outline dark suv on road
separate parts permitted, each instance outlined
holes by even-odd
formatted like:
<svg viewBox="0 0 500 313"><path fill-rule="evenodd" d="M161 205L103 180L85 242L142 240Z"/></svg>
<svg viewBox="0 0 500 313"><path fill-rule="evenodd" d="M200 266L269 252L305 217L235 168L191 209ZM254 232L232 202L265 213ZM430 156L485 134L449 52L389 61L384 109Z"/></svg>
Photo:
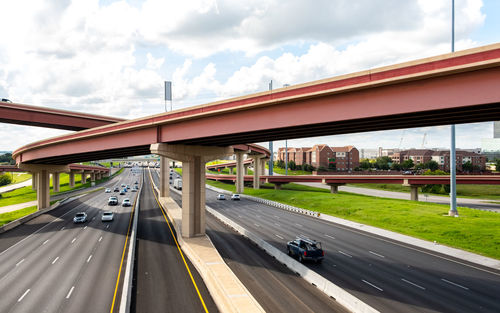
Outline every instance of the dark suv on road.
<svg viewBox="0 0 500 313"><path fill-rule="evenodd" d="M321 246L321 243L311 239L304 237L297 237L296 239L287 243L287 251L289 256L297 256L300 263L302 263L307 260L311 260L317 263L321 263L324 258L324 252Z"/></svg>

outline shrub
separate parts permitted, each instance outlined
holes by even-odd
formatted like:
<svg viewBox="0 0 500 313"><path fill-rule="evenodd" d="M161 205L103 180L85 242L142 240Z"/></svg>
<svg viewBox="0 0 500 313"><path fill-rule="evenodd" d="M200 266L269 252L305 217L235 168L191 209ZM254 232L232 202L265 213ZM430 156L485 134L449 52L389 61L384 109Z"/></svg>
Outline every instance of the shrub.
<svg viewBox="0 0 500 313"><path fill-rule="evenodd" d="M7 174L2 174L4 175L0 175L0 186L2 186L10 184L12 181L12 180L11 176Z"/></svg>

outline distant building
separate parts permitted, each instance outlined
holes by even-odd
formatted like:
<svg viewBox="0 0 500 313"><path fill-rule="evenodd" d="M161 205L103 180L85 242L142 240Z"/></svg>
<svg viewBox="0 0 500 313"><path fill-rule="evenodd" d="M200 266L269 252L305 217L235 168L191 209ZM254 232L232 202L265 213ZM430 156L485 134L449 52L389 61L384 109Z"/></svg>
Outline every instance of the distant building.
<svg viewBox="0 0 500 313"><path fill-rule="evenodd" d="M378 156L379 158L379 149L361 149L359 150L360 154L360 159L376 159Z"/></svg>
<svg viewBox="0 0 500 313"><path fill-rule="evenodd" d="M286 153L288 153L288 161L294 161L296 165L308 164L318 168L322 167L327 168L334 166L339 171L352 171L354 168L359 166L359 152L354 146L336 147L330 147L325 144L315 145L312 148L308 147L297 148L289 147L286 152L284 148L278 148L278 155L277 159L284 162L286 158Z"/></svg>
<svg viewBox="0 0 500 313"><path fill-rule="evenodd" d="M499 158L500 160L500 121L495 121L493 127L494 125L493 134L493 138L486 138L481 140L481 153L484 155L491 161L497 158Z"/></svg>
<svg viewBox="0 0 500 313"><path fill-rule="evenodd" d="M404 150L393 154L392 159L394 163L402 163L407 160L411 159L415 165L419 164L423 164L433 160L437 162L441 170L448 171L450 170L450 154L449 150L414 149ZM462 171L462 165L469 161L473 166L482 170L486 169L486 157L483 155L476 152L477 149L470 149L475 151L459 150L456 151L456 160L457 170Z"/></svg>

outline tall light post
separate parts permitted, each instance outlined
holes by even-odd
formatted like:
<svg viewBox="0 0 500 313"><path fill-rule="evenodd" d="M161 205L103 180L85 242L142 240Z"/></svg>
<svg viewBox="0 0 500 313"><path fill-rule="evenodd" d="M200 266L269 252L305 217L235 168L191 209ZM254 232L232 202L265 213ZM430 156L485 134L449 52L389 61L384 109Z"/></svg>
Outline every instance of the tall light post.
<svg viewBox="0 0 500 313"><path fill-rule="evenodd" d="M453 123L451 126L451 131L450 136L451 134L450 155L450 209L448 213L449 216L458 216L457 206L456 201L456 162L455 139L455 126ZM451 52L455 52L454 41L454 24L455 20L454 11L454 0L452 0L452 26L451 33L452 31L451 42Z"/></svg>
<svg viewBox="0 0 500 313"><path fill-rule="evenodd" d="M172 82L170 81L165 81L164 84L165 105L165 111L168 112L167 101L170 101L170 111L172 111L172 91L171 86L172 88Z"/></svg>
<svg viewBox="0 0 500 313"><path fill-rule="evenodd" d="M288 155L287 140L285 140L285 175L288 175Z"/></svg>
<svg viewBox="0 0 500 313"><path fill-rule="evenodd" d="M272 176L273 174L274 163L273 154L273 141L269 141L270 161L269 159L269 169L268 174ZM270 92L273 88L272 79L269 84L269 90Z"/></svg>

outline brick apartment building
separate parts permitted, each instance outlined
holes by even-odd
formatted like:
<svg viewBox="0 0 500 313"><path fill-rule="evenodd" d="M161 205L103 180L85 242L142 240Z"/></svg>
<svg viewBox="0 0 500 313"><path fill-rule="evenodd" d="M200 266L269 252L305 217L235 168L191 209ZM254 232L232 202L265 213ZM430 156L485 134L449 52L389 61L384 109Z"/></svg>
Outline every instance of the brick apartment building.
<svg viewBox="0 0 500 313"><path fill-rule="evenodd" d="M329 168L330 163L334 163L338 171L352 171L354 168L359 166L359 152L354 146L336 147L330 147L324 143L320 145L314 145L311 149L310 147L294 148L292 147L288 148L288 161L294 161L296 165L308 164L318 168L320 167ZM279 148L278 153L278 160L285 161L285 148Z"/></svg>
<svg viewBox="0 0 500 313"><path fill-rule="evenodd" d="M441 150L419 149L412 149L410 150L405 150L394 153L391 157L394 162L401 163L409 159L412 159L415 165L426 163L432 160L437 162L441 170L448 171L450 170L450 154L449 150ZM486 167L486 157L478 153L475 152L456 150L456 158L457 170L462 171L462 165L469 161L474 167L478 167L483 171Z"/></svg>

